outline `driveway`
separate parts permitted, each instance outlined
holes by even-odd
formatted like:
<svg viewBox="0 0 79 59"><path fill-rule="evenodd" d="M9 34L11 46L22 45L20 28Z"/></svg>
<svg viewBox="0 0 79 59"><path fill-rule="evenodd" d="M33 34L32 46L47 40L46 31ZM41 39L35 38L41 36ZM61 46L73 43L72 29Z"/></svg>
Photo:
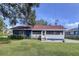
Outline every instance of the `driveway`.
<svg viewBox="0 0 79 59"><path fill-rule="evenodd" d="M79 43L79 40L67 39L65 39L65 43Z"/></svg>

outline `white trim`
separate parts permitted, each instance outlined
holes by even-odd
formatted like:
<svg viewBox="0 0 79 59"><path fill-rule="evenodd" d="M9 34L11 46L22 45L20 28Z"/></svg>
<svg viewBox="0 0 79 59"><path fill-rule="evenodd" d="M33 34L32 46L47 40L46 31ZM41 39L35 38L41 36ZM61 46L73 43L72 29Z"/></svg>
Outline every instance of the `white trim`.
<svg viewBox="0 0 79 59"><path fill-rule="evenodd" d="M66 30L64 29L11 29L14 30Z"/></svg>

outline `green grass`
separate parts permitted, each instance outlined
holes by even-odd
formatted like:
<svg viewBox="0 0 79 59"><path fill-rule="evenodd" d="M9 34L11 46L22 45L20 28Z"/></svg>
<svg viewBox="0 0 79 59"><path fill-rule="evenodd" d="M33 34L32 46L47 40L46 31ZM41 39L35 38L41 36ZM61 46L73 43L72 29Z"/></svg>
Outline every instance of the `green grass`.
<svg viewBox="0 0 79 59"><path fill-rule="evenodd" d="M0 44L0 55L2 55L7 56L5 55L10 56L72 56L70 55L76 56L74 55L79 56L79 44L77 43L55 43L51 42L53 43L49 42L43 42L36 40L12 40L10 43L6 44Z"/></svg>

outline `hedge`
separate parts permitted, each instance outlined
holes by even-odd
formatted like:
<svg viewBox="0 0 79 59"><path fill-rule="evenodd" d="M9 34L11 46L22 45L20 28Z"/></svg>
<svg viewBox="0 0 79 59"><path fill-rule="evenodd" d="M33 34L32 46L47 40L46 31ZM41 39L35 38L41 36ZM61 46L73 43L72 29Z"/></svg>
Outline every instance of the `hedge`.
<svg viewBox="0 0 79 59"><path fill-rule="evenodd" d="M10 41L11 40L6 37L0 37L0 44L3 43L9 43Z"/></svg>
<svg viewBox="0 0 79 59"><path fill-rule="evenodd" d="M65 38L72 39L74 39L79 40L79 36L77 35L69 35L65 36Z"/></svg>
<svg viewBox="0 0 79 59"><path fill-rule="evenodd" d="M24 39L24 37L22 36L11 35L7 37L10 39L18 39L16 40Z"/></svg>

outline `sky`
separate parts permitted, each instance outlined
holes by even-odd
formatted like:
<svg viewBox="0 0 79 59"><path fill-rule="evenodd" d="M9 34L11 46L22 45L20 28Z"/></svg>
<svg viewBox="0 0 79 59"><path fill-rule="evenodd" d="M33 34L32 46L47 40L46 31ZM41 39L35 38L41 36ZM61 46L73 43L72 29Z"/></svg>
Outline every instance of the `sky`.
<svg viewBox="0 0 79 59"><path fill-rule="evenodd" d="M73 28L78 26L79 22L79 4L77 3L69 3L71 4L65 3L41 3L38 8L34 9L36 10L36 20L44 19L44 20L48 22L48 24L50 24L54 25L56 19L60 20L58 22L59 25L62 25L66 27L67 28Z"/></svg>
<svg viewBox="0 0 79 59"><path fill-rule="evenodd" d="M79 3L69 3L71 4L67 3L40 3L39 7L34 9L36 10L36 20L38 20L43 19L49 23L47 24L51 24L54 25L56 19L57 20L58 18L59 22L58 20L58 25L61 25L65 27L66 28L73 28L78 27L79 21ZM6 24L9 24L9 20L8 20L4 22L8 23ZM18 23L17 25L19 25ZM10 27L9 25L8 27Z"/></svg>

